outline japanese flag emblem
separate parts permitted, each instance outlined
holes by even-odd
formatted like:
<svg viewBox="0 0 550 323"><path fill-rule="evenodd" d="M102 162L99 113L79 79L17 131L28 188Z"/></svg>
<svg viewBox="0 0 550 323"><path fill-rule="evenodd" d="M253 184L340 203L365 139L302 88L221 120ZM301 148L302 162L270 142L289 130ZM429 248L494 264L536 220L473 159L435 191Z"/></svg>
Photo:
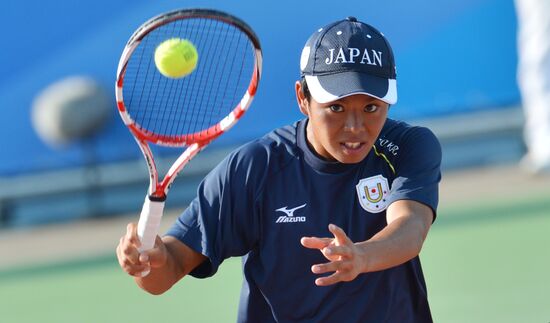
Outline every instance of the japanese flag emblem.
<svg viewBox="0 0 550 323"><path fill-rule="evenodd" d="M381 175L378 175L362 179L356 184L356 188L360 204L365 210L371 213L378 213L384 211L388 205L388 199L390 192L387 179Z"/></svg>

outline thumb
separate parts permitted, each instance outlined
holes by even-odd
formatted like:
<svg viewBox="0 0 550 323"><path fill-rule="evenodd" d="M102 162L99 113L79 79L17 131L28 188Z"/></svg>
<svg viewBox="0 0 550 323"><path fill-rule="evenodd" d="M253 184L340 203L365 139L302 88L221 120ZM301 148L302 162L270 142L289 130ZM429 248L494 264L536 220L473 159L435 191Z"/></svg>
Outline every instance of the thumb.
<svg viewBox="0 0 550 323"><path fill-rule="evenodd" d="M165 245L161 238L157 235L155 243L155 247L149 250L145 251L140 254L140 262L145 263L149 263L151 267L155 267L154 268L163 266L167 260L167 250Z"/></svg>

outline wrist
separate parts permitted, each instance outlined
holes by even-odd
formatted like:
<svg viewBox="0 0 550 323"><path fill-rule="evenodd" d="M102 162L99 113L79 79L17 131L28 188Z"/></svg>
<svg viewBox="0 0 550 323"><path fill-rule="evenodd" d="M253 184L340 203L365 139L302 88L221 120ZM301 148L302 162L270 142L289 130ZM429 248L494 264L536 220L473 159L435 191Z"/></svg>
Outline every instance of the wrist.
<svg viewBox="0 0 550 323"><path fill-rule="evenodd" d="M357 250L359 269L360 273L367 273L371 271L370 260L368 256L368 243L366 242L362 242L358 243L354 243Z"/></svg>

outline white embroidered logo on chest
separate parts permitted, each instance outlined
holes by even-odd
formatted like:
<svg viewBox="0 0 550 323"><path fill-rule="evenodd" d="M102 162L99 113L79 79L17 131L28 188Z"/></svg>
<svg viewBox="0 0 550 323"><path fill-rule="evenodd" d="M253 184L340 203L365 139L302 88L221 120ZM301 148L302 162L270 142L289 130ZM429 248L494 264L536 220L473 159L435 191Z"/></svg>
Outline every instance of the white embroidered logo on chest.
<svg viewBox="0 0 550 323"><path fill-rule="evenodd" d="M279 216L275 222L276 223L287 223L292 222L290 223L299 222L306 222L306 217L304 216L294 216L294 212L305 207L308 204L304 204L290 209L289 210L287 206L274 210L277 211L285 213L287 215Z"/></svg>
<svg viewBox="0 0 550 323"><path fill-rule="evenodd" d="M371 213L379 213L385 210L388 205L388 199L390 192L387 179L381 175L371 176L360 180L356 187L357 192L360 204L367 211Z"/></svg>

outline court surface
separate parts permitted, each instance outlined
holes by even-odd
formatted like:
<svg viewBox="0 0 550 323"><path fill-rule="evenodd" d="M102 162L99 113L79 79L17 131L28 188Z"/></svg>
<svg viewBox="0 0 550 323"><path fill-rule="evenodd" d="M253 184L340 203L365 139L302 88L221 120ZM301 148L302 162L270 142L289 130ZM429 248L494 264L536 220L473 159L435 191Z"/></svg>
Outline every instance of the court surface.
<svg viewBox="0 0 550 323"><path fill-rule="evenodd" d="M433 314L435 322L550 322L550 177L535 178L519 173L515 167L503 166L445 174L441 189L441 204L437 220L431 230L421 255ZM112 220L101 220L14 232L0 232L0 309L2 322L151 322L179 321L184 322L235 322L241 278L240 259L230 259L224 263L215 277L207 280L186 279L164 295L151 296L140 290L117 266L114 251L119 235L125 231L125 223L134 217L119 217ZM173 220L174 213L165 218L165 225Z"/></svg>

